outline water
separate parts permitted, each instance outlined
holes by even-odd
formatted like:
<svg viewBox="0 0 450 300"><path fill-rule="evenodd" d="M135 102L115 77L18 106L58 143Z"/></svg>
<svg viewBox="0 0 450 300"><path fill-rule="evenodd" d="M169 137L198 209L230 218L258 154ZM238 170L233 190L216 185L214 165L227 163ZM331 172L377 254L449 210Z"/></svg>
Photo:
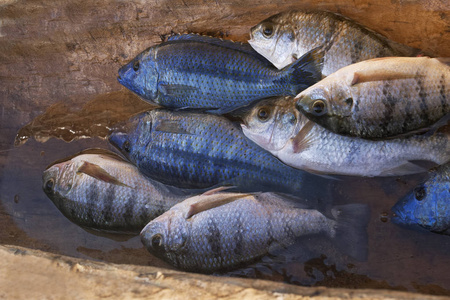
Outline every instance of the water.
<svg viewBox="0 0 450 300"><path fill-rule="evenodd" d="M145 250L138 237L119 235L102 236L95 232L89 232L72 223L64 217L42 191L41 172L52 162L87 148L96 147L113 150L103 138L107 128L135 113L150 108L125 91L112 94L101 95L92 101L86 103L81 110L63 106L50 108L51 114L44 112L45 118L39 117L30 125L22 128L16 148L13 139L0 139L0 244L10 244L39 249L60 254L108 262L155 266L169 268L173 267L154 257ZM381 288L412 291L442 295L450 295L450 282L448 274L450 263L450 237L426 232L411 231L390 223L390 209L400 198L411 190L425 175L420 174L401 178L362 178L348 177L328 182L334 204L365 203L371 207L371 216L368 227L369 243L369 259L365 262L358 262L342 254L326 239L321 236L299 240L294 246L271 255L252 265L225 275L266 279L296 284L356 288ZM12 137L23 126L14 124L8 127L4 126L5 137ZM36 136L40 142L31 138L26 142L26 137ZM95 138L77 139L91 135ZM103 99L116 99L107 103ZM107 112L99 113L100 108Z"/></svg>

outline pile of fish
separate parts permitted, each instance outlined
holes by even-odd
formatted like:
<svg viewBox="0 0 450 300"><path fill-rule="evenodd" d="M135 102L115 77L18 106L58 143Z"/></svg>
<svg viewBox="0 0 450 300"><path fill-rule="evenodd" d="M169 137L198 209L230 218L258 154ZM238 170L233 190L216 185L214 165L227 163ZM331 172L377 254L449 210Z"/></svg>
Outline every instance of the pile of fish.
<svg viewBox="0 0 450 300"><path fill-rule="evenodd" d="M248 265L276 250L288 248L302 236L321 235L329 239L343 254L358 260L365 260L368 256L366 227L369 220L369 206L356 203L336 206L321 186L341 175L364 176L397 176L426 172L429 165L438 166L426 181L393 207L396 223L423 227L430 231L449 234L450 136L440 128L447 125L450 109L450 69L448 60L425 57L417 50L394 42L342 16L328 12L291 11L272 16L251 29L249 44L191 34L175 35L158 45L148 48L119 70L119 82L142 98L162 107L135 116L112 130L108 140L125 157L104 151L90 150L54 163L43 172L43 190L66 217L80 226L99 231L138 233L148 251L180 269L202 272L226 271Z"/></svg>

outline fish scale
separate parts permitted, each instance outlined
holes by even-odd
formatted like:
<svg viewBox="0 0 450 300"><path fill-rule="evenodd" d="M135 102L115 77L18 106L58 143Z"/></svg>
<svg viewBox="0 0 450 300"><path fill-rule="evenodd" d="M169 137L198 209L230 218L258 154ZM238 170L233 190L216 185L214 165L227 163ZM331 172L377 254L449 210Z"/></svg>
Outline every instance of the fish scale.
<svg viewBox="0 0 450 300"><path fill-rule="evenodd" d="M81 226L93 229L106 231L139 232L148 222L187 197L182 192L173 188L169 189L161 184L145 177L132 165L108 154L93 154L85 153L53 165L45 170L43 176L43 185L44 191L62 213L73 222ZM87 162L93 167L89 170L83 170L82 166ZM108 173L107 177L99 178L92 177L104 172ZM110 178L115 178L118 182L110 182Z"/></svg>
<svg viewBox="0 0 450 300"><path fill-rule="evenodd" d="M149 223L141 232L141 239L147 249L153 254L184 270L205 272L206 273L225 270L238 267L251 262L269 253L286 247L293 244L299 237L318 234L323 234L336 241L340 247L353 248L350 252L361 259L366 255L363 250L366 246L365 227L368 220L368 208L364 205L355 204L333 208L332 212L337 216L336 220L328 218L318 211L304 207L300 199L294 202L273 193L241 194L233 193L220 193L192 197L173 207L167 212ZM198 209L193 216L186 218L186 212L200 204L213 202L217 199L227 199L227 197L235 199L228 203L211 207L207 209Z"/></svg>
<svg viewBox="0 0 450 300"><path fill-rule="evenodd" d="M287 166L246 138L238 127L224 117L200 113L157 109L139 115L131 119L124 128L119 128L109 136L109 141L116 147L147 176L164 183L182 188L206 188L218 185L230 184L238 187L239 189L257 191L261 189L271 189L284 192L299 192L308 179L319 180L310 174Z"/></svg>
<svg viewBox="0 0 450 300"><path fill-rule="evenodd" d="M450 138L448 134L438 132L431 136L421 135L415 135L403 138L383 140L370 140L336 134L309 120L296 109L292 97L265 100L255 105L245 118L242 127L245 135L288 165L298 168L326 174L337 174L363 176L397 176L418 173L427 170L411 161L423 161L434 164L443 164L450 160ZM294 122L286 123L279 122L287 115ZM265 110L265 118L260 120L260 110Z"/></svg>
<svg viewBox="0 0 450 300"><path fill-rule="evenodd" d="M343 68L300 93L296 98L296 107L310 119L335 133L371 139L377 139L390 138L426 130L437 126L449 116L450 110L450 66L437 59L425 57L408 58L396 57L394 58L382 58L364 61Z"/></svg>
<svg viewBox="0 0 450 300"><path fill-rule="evenodd" d="M418 54L418 50L389 40L385 37L343 16L331 12L321 11L292 10L274 15L254 26L251 30L249 44L260 54L273 63L276 67L280 69L292 63L296 57L300 57L309 51L318 47L322 48L325 53L322 74L327 76L345 66L372 58L392 56L414 56Z"/></svg>
<svg viewBox="0 0 450 300"><path fill-rule="evenodd" d="M170 37L168 41L147 49L119 70L119 82L145 99L169 108L203 108L219 114L228 112L257 100L276 95L294 95L321 79L320 64L320 58L312 53L307 55L284 70L279 70L274 67L248 45L199 35L188 34Z"/></svg>

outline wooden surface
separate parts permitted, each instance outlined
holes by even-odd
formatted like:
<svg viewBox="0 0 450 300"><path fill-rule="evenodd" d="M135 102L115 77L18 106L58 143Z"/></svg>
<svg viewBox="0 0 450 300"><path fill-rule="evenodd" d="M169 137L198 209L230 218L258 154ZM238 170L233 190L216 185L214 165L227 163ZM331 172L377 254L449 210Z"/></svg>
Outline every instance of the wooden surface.
<svg viewBox="0 0 450 300"><path fill-rule="evenodd" d="M6 299L126 299L267 299L387 299L410 300L414 299L433 300L446 299L446 297L430 296L419 294L381 290L357 290L325 288L321 287L309 288L261 280L251 280L238 278L216 277L148 267L125 265L108 264L50 254L44 252L17 247L0 245L0 298Z"/></svg>
<svg viewBox="0 0 450 300"><path fill-rule="evenodd" d="M146 48L160 42L162 36L172 33L195 32L243 41L247 40L250 28L275 13L294 8L324 9L343 14L395 41L419 48L436 56L450 56L450 2L446 0L417 1L411 0L335 0L317 1L306 0L206 1L195 0L163 1L107 1L103 0L91 1L30 1L0 0L0 185L11 172L3 163L14 150L14 138L18 130L54 105L64 106L66 110L52 111L51 116L66 126L66 112L80 111L82 117L85 104L94 99L101 104L114 94L114 104L141 100L125 90L116 80L118 68ZM135 267L137 271L128 271L133 267L91 263L74 259L58 260L45 254L22 256L23 249L17 252L0 247L0 298L33 297L53 295L63 299L65 290L72 289L75 296L116 298L118 289L122 298L136 298L150 295L172 297L176 294L192 298L202 296L240 298L247 296L257 298L297 295L316 295L333 298L358 297L387 297L384 291L369 292L315 288L311 289L257 281L192 275L192 282L185 273L174 272L172 283L161 279L154 268ZM8 208L24 205L26 191L17 191L17 204L15 197L5 198L0 194L0 201ZM19 235L6 228L3 233L9 234L8 243L26 245L28 237L23 233ZM43 156L44 150L32 151L48 164L53 158ZM34 169L38 189L42 169ZM388 295L406 299L408 294L392 292ZM36 163L34 156L26 156L31 169ZM33 220L23 218L22 223L33 227ZM45 249L45 241L36 241L36 246ZM42 117L35 120L38 125L47 123ZM22 216L17 213L10 218L17 222ZM114 109L104 103L100 105L113 113ZM212 288L220 291L214 295ZM51 288L46 295L44 289Z"/></svg>

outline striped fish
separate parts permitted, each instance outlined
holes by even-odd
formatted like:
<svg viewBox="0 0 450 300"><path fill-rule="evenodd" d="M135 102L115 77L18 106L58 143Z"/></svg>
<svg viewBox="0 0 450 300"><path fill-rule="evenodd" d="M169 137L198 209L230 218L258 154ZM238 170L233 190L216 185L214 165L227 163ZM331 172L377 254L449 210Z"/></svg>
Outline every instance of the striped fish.
<svg viewBox="0 0 450 300"><path fill-rule="evenodd" d="M408 137L385 140L370 140L336 134L309 120L295 108L292 97L263 100L255 106L249 114L245 116L242 126L244 134L259 145L273 154L286 164L297 168L319 173L364 176L397 176L425 172L428 165L442 164L450 161L450 135L438 132L431 136L419 135L413 135Z"/></svg>
<svg viewBox="0 0 450 300"><path fill-rule="evenodd" d="M406 58L402 57L374 59L354 64L341 69L299 94L296 98L296 107L310 119L335 133L371 139L377 139L391 137L428 130L432 127L437 127L446 123L449 117L450 109L450 66L441 62L446 60L424 57Z"/></svg>
<svg viewBox="0 0 450 300"><path fill-rule="evenodd" d="M259 53L280 69L286 66L313 49L320 48L324 51L323 75L327 76L345 66L372 58L394 56L416 56L419 52L418 50L389 40L385 37L355 22L336 13L321 11L290 10L273 16L263 21L251 29L249 44Z"/></svg>
<svg viewBox="0 0 450 300"><path fill-rule="evenodd" d="M108 153L98 154L90 154L86 152L56 163L47 168L43 174L43 190L63 214L74 223L83 227L104 231L111 231L137 233L151 220L168 210L172 206L186 198L181 192L174 189L170 189L155 181L148 179L139 172L136 167L126 162L117 156Z"/></svg>
<svg viewBox="0 0 450 300"><path fill-rule="evenodd" d="M328 218L317 210L304 207L298 200L288 199L273 193L244 194L223 192L218 194L213 190L199 196L192 197L174 206L168 211L148 224L141 232L141 239L148 251L180 269L207 273L232 269L252 262L272 251L292 245L299 237L311 235L324 234L330 238L338 248L356 259L365 260L367 255L367 239L365 227L369 218L368 206L361 204L344 205L332 208L331 213L334 218Z"/></svg>

